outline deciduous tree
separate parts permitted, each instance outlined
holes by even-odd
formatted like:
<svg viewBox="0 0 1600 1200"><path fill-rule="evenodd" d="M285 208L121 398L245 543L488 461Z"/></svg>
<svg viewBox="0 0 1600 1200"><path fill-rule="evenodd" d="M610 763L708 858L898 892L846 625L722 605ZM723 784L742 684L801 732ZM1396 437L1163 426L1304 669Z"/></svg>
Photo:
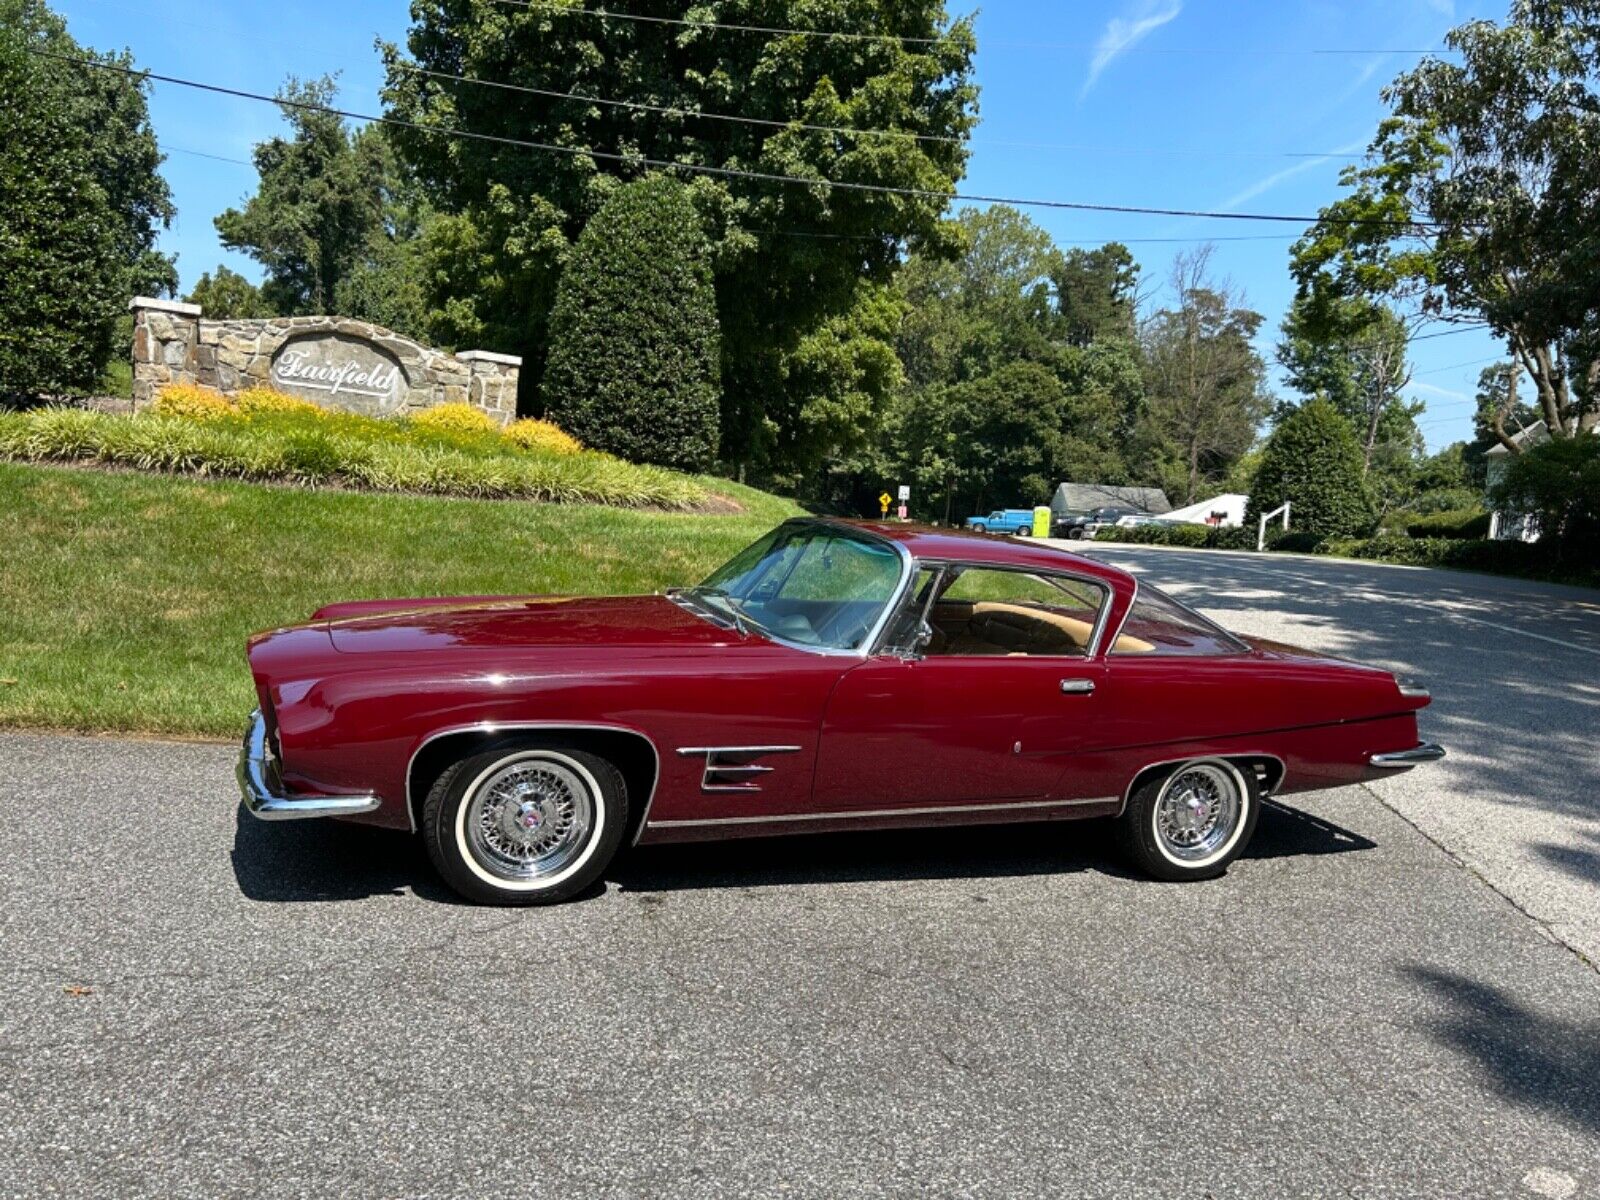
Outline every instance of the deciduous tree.
<svg viewBox="0 0 1600 1200"><path fill-rule="evenodd" d="M1173 302L1145 321L1141 337L1147 389L1147 430L1175 461L1177 480L1186 504L1200 499L1203 487L1225 476L1234 462L1249 449L1271 406L1264 390L1265 365L1251 344L1263 316L1245 307L1242 297L1227 283L1214 280L1209 273L1210 247L1177 256L1169 283Z"/></svg>
<svg viewBox="0 0 1600 1200"><path fill-rule="evenodd" d="M934 252L949 243L944 200L964 171L967 133L976 121L971 21L950 21L940 0L726 0L712 8L674 8L690 25L627 18L663 16L659 6L639 0L520 6L488 0L417 0L405 51L388 47L386 100L395 115L423 127L396 135L433 201L455 224L431 245L482 267L470 275L431 272L446 284L434 305L487 342L522 353L533 378L546 351L555 281L578 233L619 183L652 169L648 160L702 169L682 172L710 234L722 332L724 459L792 478L815 467L820 448L855 437L859 406L838 404L839 393L887 379L883 372L863 371L857 352L837 360L856 383L823 382L815 369L818 332L865 302L861 283L887 285L910 245ZM725 24L816 29L851 35L837 38L727 31ZM544 144L548 152L441 135L445 128ZM755 176L791 176L816 182L793 184ZM829 186L828 180L867 186L862 191ZM835 415L845 422L836 439L828 426ZM710 120L702 113L731 114L738 121ZM872 322L848 318L858 331Z"/></svg>

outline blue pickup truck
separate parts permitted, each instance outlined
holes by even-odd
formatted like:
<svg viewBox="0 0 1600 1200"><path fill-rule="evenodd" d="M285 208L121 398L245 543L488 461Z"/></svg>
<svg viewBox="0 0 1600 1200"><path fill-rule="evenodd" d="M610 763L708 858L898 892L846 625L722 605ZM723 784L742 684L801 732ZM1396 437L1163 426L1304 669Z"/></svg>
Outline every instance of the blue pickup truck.
<svg viewBox="0 0 1600 1200"><path fill-rule="evenodd" d="M973 531L1031 535L1034 528L1034 513L1032 509L1005 509L992 512L986 516L976 516L968 518L965 522L965 527Z"/></svg>

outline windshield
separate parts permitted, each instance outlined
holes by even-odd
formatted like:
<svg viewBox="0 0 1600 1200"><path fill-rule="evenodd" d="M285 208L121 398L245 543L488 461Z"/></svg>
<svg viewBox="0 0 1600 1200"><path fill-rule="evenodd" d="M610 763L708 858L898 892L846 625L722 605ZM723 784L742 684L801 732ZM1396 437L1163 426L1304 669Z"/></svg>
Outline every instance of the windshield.
<svg viewBox="0 0 1600 1200"><path fill-rule="evenodd" d="M860 650L899 588L903 560L894 546L854 531L831 526L798 524L782 526L755 542L687 593L723 615L784 640L818 648Z"/></svg>

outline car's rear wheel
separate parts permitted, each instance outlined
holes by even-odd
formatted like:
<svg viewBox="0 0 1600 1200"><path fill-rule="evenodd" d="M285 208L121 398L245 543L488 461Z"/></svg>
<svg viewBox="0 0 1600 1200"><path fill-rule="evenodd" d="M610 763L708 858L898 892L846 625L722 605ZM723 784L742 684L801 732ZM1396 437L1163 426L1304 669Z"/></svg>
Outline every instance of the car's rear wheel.
<svg viewBox="0 0 1600 1200"><path fill-rule="evenodd" d="M978 532L987 532L987 526L982 523L974 523L971 527L972 530Z"/></svg>
<svg viewBox="0 0 1600 1200"><path fill-rule="evenodd" d="M627 821L627 794L623 777L610 762L595 755L552 745L507 742L470 756L447 769L434 784L424 804L422 830L430 858L444 880L462 896L478 902L508 905L548 904L567 899L592 885L606 868L620 844Z"/></svg>
<svg viewBox="0 0 1600 1200"><path fill-rule="evenodd" d="M1084 530L1080 527L1073 527L1067 531L1066 537L1070 540L1081 540L1084 536Z"/></svg>
<svg viewBox="0 0 1600 1200"><path fill-rule="evenodd" d="M1254 775L1223 759L1196 759L1150 773L1133 791L1120 821L1121 841L1134 863L1156 878L1175 881L1205 879L1222 875L1250 841L1259 813L1260 799Z"/></svg>

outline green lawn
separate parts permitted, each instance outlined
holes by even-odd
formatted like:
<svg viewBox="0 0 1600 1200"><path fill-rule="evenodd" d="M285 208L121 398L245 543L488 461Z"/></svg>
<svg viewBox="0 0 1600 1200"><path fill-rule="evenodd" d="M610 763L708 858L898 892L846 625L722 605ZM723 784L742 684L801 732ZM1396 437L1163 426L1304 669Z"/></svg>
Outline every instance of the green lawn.
<svg viewBox="0 0 1600 1200"><path fill-rule="evenodd" d="M800 510L787 502L720 479L700 482L745 507L740 515L669 513L585 505L463 500L294 489L176 477L0 462L0 725L232 736L255 702L241 647L252 630L303 619L321 604L344 599L472 593L635 593L695 581L766 529Z"/></svg>

